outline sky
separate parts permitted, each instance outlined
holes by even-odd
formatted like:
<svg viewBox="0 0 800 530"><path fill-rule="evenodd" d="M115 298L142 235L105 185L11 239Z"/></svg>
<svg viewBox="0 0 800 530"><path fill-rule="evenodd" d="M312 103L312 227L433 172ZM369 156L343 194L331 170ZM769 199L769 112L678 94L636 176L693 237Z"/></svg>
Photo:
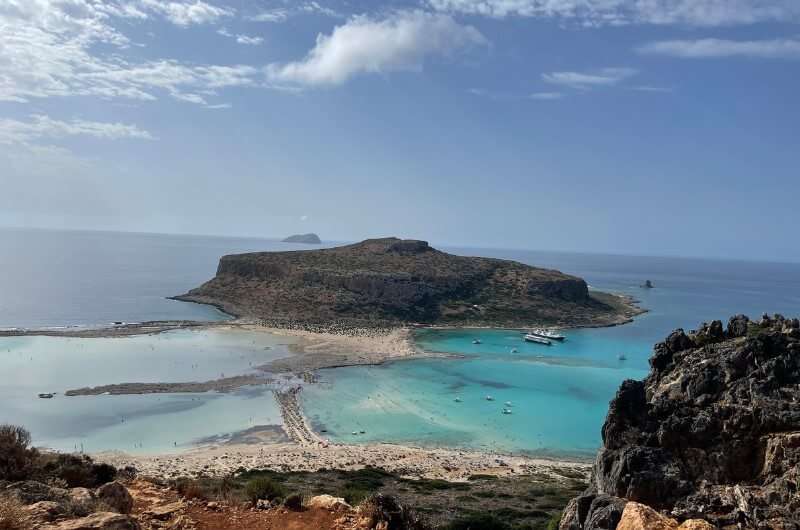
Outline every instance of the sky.
<svg viewBox="0 0 800 530"><path fill-rule="evenodd" d="M798 197L800 185L800 1L791 0L0 0L0 226L135 231L273 237L312 231L329 241L395 235L449 245L800 261Z"/></svg>

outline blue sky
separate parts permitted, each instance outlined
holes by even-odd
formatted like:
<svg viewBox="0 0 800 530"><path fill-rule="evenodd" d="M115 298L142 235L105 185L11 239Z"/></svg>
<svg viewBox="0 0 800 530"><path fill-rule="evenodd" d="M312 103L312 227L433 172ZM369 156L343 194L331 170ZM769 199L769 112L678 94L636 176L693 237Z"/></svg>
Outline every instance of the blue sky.
<svg viewBox="0 0 800 530"><path fill-rule="evenodd" d="M424 238L440 244L625 253L800 260L797 238L799 177L800 2L789 0L418 0L407 1L81 0L0 0L0 225L260 236L316 231L325 239L348 240L385 235Z"/></svg>

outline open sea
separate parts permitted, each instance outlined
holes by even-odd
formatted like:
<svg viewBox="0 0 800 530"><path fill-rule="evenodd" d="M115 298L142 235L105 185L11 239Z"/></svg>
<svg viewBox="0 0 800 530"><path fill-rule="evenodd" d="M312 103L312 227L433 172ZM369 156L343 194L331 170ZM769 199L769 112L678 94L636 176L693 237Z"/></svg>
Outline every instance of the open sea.
<svg viewBox="0 0 800 530"><path fill-rule="evenodd" d="M567 341L548 347L523 342L517 330L423 330L417 334L417 343L426 350L464 354L464 358L404 361L378 366L322 370L322 384L307 386L301 395L305 412L314 426L333 440L354 443L387 442L482 449L553 456L590 457L600 444L600 429L610 400L623 379L645 377L652 345L677 327L695 328L700 322L741 313L757 316L766 311L800 315L800 264L440 247L454 253L508 258L581 276L594 288L634 295L649 312L626 326L566 331ZM255 427L281 425L280 415L269 390L254 387L230 394L199 394L36 398L38 392L60 392L77 387L124 382L201 380L247 372L252 366L290 354L287 339L241 332L179 331L160 335L110 339L0 338L0 422L22 423L30 429L37 444L64 450L120 450L148 453L182 449L205 440L225 438ZM101 326L111 322L168 319L220 320L227 317L212 307L166 300L212 278L220 255L242 252L307 248L274 240L120 233L0 229L0 328L24 327ZM648 291L638 286L649 278L656 287Z"/></svg>

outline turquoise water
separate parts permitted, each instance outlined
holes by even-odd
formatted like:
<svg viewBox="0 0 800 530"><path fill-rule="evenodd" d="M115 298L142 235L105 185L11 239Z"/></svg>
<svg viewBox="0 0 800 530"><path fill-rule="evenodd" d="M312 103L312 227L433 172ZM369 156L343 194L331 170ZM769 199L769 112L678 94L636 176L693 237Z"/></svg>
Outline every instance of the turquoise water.
<svg viewBox="0 0 800 530"><path fill-rule="evenodd" d="M80 387L129 382L171 382L204 381L222 376L246 373L254 367L289 355L288 345L293 339L265 334L236 331L214 330L210 331L175 331L160 334L121 338L96 338L18 337L0 338L0 371L3 375L3 383L0 387L0 423L24 424L31 432L37 444L62 450L82 449L89 451L123 449L141 452L161 452L190 445L202 438L241 431L259 425L281 425L280 414L268 388L254 387L226 395L212 393L127 396L97 396L65 397L62 392ZM39 392L57 392L54 399L38 399Z"/></svg>
<svg viewBox="0 0 800 530"><path fill-rule="evenodd" d="M591 458L601 442L600 431L609 402L624 379L645 377L652 346L677 327L691 329L704 321L744 312L756 317L765 311L795 315L800 313L800 265L788 264L548 253L542 252L486 251L481 253L555 268L584 277L595 288L634 295L650 312L623 326L566 331L567 341L550 347L522 342L518 332L497 330L422 330L415 335L419 346L428 351L464 353L465 359L437 359L397 362L377 367L323 370L325 384L304 389L304 409L315 425L335 441L363 443L374 441L490 449L507 452ZM638 287L646 279L651 279L657 287L649 291ZM502 415L504 401L512 401L512 415ZM628 358L624 361L617 360L620 353ZM486 401L485 395L492 395L495 401ZM471 344L478 337L483 344ZM461 249L464 254L479 253Z"/></svg>

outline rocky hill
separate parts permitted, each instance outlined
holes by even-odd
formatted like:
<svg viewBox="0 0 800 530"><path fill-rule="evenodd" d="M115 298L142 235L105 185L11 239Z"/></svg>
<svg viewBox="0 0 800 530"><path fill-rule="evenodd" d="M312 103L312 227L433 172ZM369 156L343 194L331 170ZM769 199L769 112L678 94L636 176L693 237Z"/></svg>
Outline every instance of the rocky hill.
<svg viewBox="0 0 800 530"><path fill-rule="evenodd" d="M638 310L619 297L590 292L584 280L557 271L538 268L507 260L452 255L436 250L423 241L386 238L369 240L356 244L328 249L288 252L268 252L223 256L214 279L176 299L215 305L234 315L269 319L273 321L324 323L348 321L357 324L390 325L410 322L467 325L523 326L542 324L569 326L616 324L627 320Z"/></svg>
<svg viewBox="0 0 800 530"><path fill-rule="evenodd" d="M321 241L318 235L314 233L308 233L306 234L298 234L292 235L282 240L282 242L292 243L313 244L321 244Z"/></svg>
<svg viewBox="0 0 800 530"><path fill-rule="evenodd" d="M743 315L731 318L726 328L719 320L688 334L678 329L656 346L651 361L651 372L644 381L625 381L612 401L602 432L603 446L595 461L590 489L570 503L559 527L564 530L659 528L717 528L800 529L800 359L800 321L776 315L753 322Z"/></svg>

